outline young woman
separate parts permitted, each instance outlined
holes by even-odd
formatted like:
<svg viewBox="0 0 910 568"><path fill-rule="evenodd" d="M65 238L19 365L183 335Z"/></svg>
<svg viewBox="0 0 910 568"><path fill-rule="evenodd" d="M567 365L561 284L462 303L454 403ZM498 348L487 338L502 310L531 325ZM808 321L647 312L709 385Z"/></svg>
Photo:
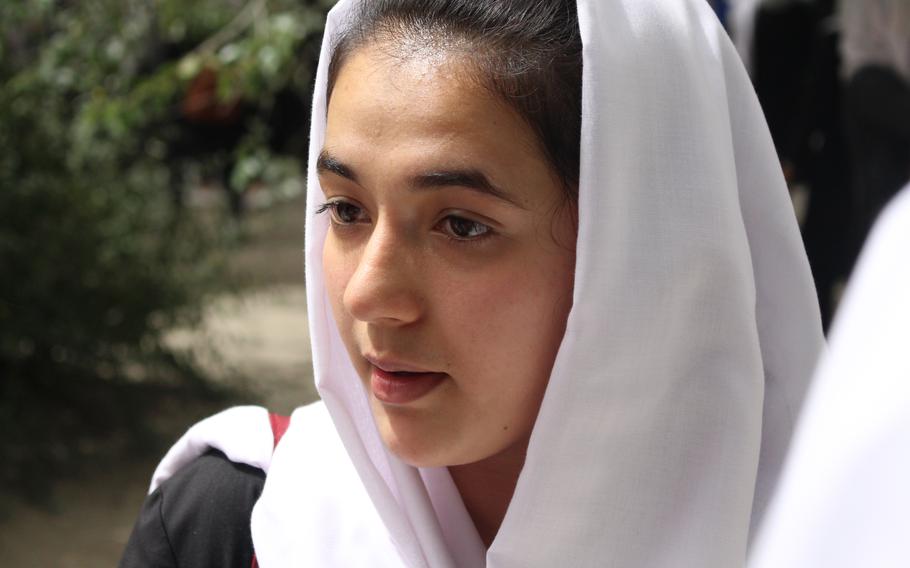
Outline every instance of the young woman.
<svg viewBox="0 0 910 568"><path fill-rule="evenodd" d="M260 566L399 566L418 567L689 566L726 568L744 563L750 528L772 490L803 392L822 342L816 299L786 189L764 121L738 57L705 1L621 0L341 0L330 16L317 80L310 158L307 234L307 289L315 375L322 402L298 409L275 451L265 409L230 410L194 427L164 459L122 564L132 566L166 556L171 565L248 565L253 551Z"/></svg>

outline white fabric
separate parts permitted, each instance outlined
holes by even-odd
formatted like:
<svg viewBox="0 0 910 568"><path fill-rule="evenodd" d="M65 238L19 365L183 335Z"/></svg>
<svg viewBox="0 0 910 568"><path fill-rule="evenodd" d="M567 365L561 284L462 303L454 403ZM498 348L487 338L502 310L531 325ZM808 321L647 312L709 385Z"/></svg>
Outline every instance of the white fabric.
<svg viewBox="0 0 910 568"><path fill-rule="evenodd" d="M324 198L314 168L324 138L328 45L353 2L341 0L330 15L317 78L312 123L306 239L307 290L315 376L324 403L298 411L276 454L252 520L254 545L262 567L386 565L441 568L629 567L728 568L745 564L748 535L773 489L808 378L823 343L813 286L776 154L749 80L727 35L704 0L577 0L584 50L583 127L575 301L513 499L495 542L485 551L446 469L416 471L389 453L380 440L365 396L333 321L323 281L321 256L328 219L313 213Z"/></svg>
<svg viewBox="0 0 910 568"><path fill-rule="evenodd" d="M194 425L178 440L161 461L153 474L149 492L153 492L158 486L190 462L212 448L220 450L232 461L246 463L268 472L274 443L267 411L260 407L247 406L232 408L210 417Z"/></svg>
<svg viewBox="0 0 910 568"><path fill-rule="evenodd" d="M296 410L291 416L291 425L275 451L271 469L261 497L254 508L252 530L259 565L264 568L274 566L376 568L402 567L395 547L370 501L323 405L317 403Z"/></svg>
<svg viewBox="0 0 910 568"><path fill-rule="evenodd" d="M849 78L862 66L873 64L885 66L893 69L906 80L910 82L910 3L905 0L840 0L842 34L841 49L844 76Z"/></svg>
<svg viewBox="0 0 910 568"><path fill-rule="evenodd" d="M751 73L753 46L755 26L755 20L758 9L762 3L762 0L731 0L729 23L732 40L747 70Z"/></svg>
<svg viewBox="0 0 910 568"><path fill-rule="evenodd" d="M835 568L860 567L893 568L910 566L910 360L908 356L907 327L910 315L910 190L905 190L882 215L861 257L832 328L830 350L818 368L780 488L763 529L750 566L754 568Z"/></svg>

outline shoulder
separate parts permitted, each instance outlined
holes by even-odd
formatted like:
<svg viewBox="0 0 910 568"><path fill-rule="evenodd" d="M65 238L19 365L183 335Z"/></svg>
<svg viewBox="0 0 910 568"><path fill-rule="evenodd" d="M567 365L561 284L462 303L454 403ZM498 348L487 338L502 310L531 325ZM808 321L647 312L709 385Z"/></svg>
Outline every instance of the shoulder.
<svg viewBox="0 0 910 568"><path fill-rule="evenodd" d="M253 549L250 533L250 518L252 509L262 491L265 475L262 469L230 461L221 451L210 450L188 464L148 496L137 521L120 565L121 567L146 566L249 566Z"/></svg>
<svg viewBox="0 0 910 568"><path fill-rule="evenodd" d="M233 462L248 464L267 472L272 458L274 443L268 412L265 408L253 406L242 406L230 408L193 425L170 449L161 461L153 474L151 490L156 489L159 485L185 468L210 449L218 449Z"/></svg>
<svg viewBox="0 0 910 568"><path fill-rule="evenodd" d="M162 495L162 515L174 523L192 521L196 522L209 519L216 525L218 518L229 519L235 517L229 513L244 511L248 514L262 490L265 476L264 472L259 468L229 460L222 452L213 449L202 455L176 474L158 489Z"/></svg>

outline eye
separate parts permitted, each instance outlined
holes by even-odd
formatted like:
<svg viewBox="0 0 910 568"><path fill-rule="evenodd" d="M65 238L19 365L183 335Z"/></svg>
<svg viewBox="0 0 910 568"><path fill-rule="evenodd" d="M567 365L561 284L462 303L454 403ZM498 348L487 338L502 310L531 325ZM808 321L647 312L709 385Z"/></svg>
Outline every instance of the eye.
<svg viewBox="0 0 910 568"><path fill-rule="evenodd" d="M449 215L440 222L440 229L449 236L457 240L472 240L482 238L493 232L490 226L466 218L453 215Z"/></svg>
<svg viewBox="0 0 910 568"><path fill-rule="evenodd" d="M332 222L341 225L348 225L370 221L367 215L362 207L348 201L337 199L325 203L316 210L316 214L320 214L327 211L330 213Z"/></svg>

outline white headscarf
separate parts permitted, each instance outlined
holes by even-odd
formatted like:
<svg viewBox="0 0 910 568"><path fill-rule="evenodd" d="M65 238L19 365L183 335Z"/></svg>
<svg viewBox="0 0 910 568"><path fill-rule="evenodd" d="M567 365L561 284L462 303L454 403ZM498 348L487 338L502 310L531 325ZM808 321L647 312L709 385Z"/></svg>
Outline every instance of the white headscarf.
<svg viewBox="0 0 910 568"><path fill-rule="evenodd" d="M814 290L785 185L764 119L738 55L707 4L701 0L578 0L584 59L579 225L574 303L513 499L494 543L486 551L446 469L414 469L388 452L378 435L365 393L339 336L326 295L321 258L328 220L313 213L324 199L314 167L324 139L327 67L333 35L354 4L341 0L330 15L316 83L311 137L306 252L308 304L316 382L324 403L299 409L276 452L252 520L254 545L262 568L301 566L516 567L732 567L744 564L750 527L772 491L803 394L823 341Z"/></svg>
<svg viewBox="0 0 910 568"><path fill-rule="evenodd" d="M881 216L858 263L831 331L831 349L819 366L780 487L755 550L752 568L842 568L862 566L894 568L910 566L910 485L910 360L908 356L907 325L910 320L910 265L907 254L910 243L910 189L905 189Z"/></svg>

